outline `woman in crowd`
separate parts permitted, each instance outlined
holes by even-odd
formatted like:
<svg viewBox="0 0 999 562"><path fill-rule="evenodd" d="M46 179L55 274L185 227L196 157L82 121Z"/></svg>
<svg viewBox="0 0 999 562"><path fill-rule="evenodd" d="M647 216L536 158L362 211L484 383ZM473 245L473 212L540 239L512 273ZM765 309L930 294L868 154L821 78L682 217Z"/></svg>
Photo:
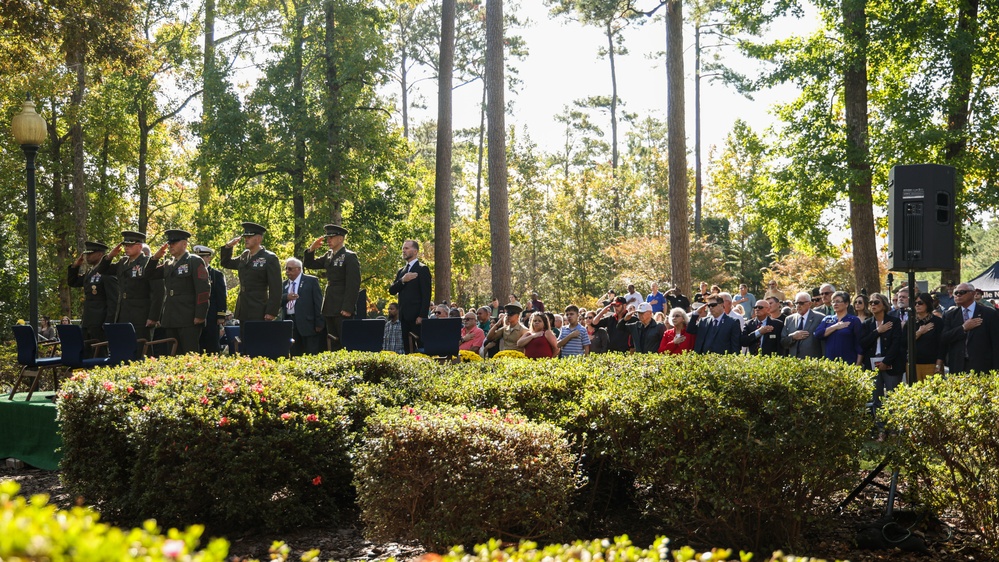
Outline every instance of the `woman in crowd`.
<svg viewBox="0 0 999 562"><path fill-rule="evenodd" d="M60 321L61 326L62 325L70 325L71 323L71 319L67 316L63 316Z"/></svg>
<svg viewBox="0 0 999 562"><path fill-rule="evenodd" d="M693 350L696 339L696 335L686 333L686 328L689 321L687 314L682 308L673 308L670 312L669 322L672 328L667 330L663 335L658 351L659 353L680 354L686 351Z"/></svg>
<svg viewBox="0 0 999 562"><path fill-rule="evenodd" d="M854 314L863 322L872 316L869 306L869 299L867 295L859 294L854 298L853 303Z"/></svg>
<svg viewBox="0 0 999 562"><path fill-rule="evenodd" d="M889 299L881 293L872 293L869 298L869 309L872 316L862 323L860 343L864 351L863 368L875 371L875 388L873 396L873 405L875 417L885 394L892 391L901 383L904 373L905 361L902 324L900 319L889 312L891 307Z"/></svg>
<svg viewBox="0 0 999 562"><path fill-rule="evenodd" d="M917 380L921 382L935 373L943 374L944 361L946 348L940 345L940 340L943 330L943 319L933 313L935 309L934 300L930 293L919 293L916 297L915 303L916 339L915 352L916 372Z"/></svg>
<svg viewBox="0 0 999 562"><path fill-rule="evenodd" d="M862 322L855 316L848 313L850 299L849 294L844 291L837 291L832 296L832 302L833 314L825 316L813 334L818 340L825 342L825 358L833 360L839 360L858 365L862 362L863 352L860 343Z"/></svg>
<svg viewBox="0 0 999 562"><path fill-rule="evenodd" d="M530 317L530 330L517 341L517 346L523 349L525 355L530 358L553 357L557 355L558 349L557 340L554 334L550 328L549 321L545 313L535 312Z"/></svg>
<svg viewBox="0 0 999 562"><path fill-rule="evenodd" d="M57 339L56 330L54 326L51 323L50 317L46 316L42 316L39 327L38 338L39 341L52 341Z"/></svg>
<svg viewBox="0 0 999 562"><path fill-rule="evenodd" d="M606 353L609 346L609 336L605 328L593 326L593 321L596 316L596 311L588 311L584 317L584 325L587 330L588 336L590 340L590 353Z"/></svg>

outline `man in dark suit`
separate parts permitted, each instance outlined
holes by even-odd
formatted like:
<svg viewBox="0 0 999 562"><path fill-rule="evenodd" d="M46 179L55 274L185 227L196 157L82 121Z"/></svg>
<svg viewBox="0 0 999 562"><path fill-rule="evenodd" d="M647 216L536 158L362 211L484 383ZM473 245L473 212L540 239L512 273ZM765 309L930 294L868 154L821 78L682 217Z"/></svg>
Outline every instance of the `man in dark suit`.
<svg viewBox="0 0 999 562"><path fill-rule="evenodd" d="M722 297L709 294L706 298L706 304L699 309L692 317L686 329L687 333L697 335L694 351L698 353L738 354L741 347L739 342L740 336L739 322L724 312Z"/></svg>
<svg viewBox="0 0 999 562"><path fill-rule="evenodd" d="M975 287L969 283L961 283L953 293L956 306L945 312L943 328L940 343L947 351L947 363L950 373L959 373L971 371L982 372L999 369L999 315L996 311L975 302Z"/></svg>
<svg viewBox="0 0 999 562"><path fill-rule="evenodd" d="M241 322L266 320L268 321L276 319L280 311L281 285L282 287L280 261L274 253L266 249L262 244L263 236L267 230L262 226L251 222L242 222L244 233L228 241L220 250L220 265L225 268L237 270L240 290L235 307L235 318ZM233 259L233 248L241 238L244 242L245 250L237 257Z"/></svg>
<svg viewBox="0 0 999 562"><path fill-rule="evenodd" d="M165 232L168 241L148 261L146 274L152 279L163 279L166 294L160 322L167 338L175 338L178 342L178 354L196 353L200 351L200 336L207 317L211 289L207 269L202 258L187 251L190 233L182 230L172 229ZM159 263L169 249L170 257L161 266Z"/></svg>
<svg viewBox="0 0 999 562"><path fill-rule="evenodd" d="M323 297L318 278L313 276L303 274L303 263L295 258L288 258L285 262L285 271L287 279L284 283L282 297L282 310L283 318L294 322L294 342L291 349L291 356L313 355L321 352L325 323L322 313L322 303Z"/></svg>
<svg viewBox="0 0 999 562"><path fill-rule="evenodd" d="M211 258L215 251L205 245L196 245L193 252L204 260L206 265L211 286L209 306L206 321L200 339L200 347L203 352L216 354L221 352L220 341L227 310L227 288L224 273L210 266Z"/></svg>
<svg viewBox="0 0 999 562"><path fill-rule="evenodd" d="M406 240L403 245L402 254L407 263L397 273L394 281L389 289L390 294L398 296L403 336L408 354L414 352L413 346L409 334L414 333L419 335L420 326L428 316L431 298L432 277L428 266L419 262L418 258L419 250L419 243L414 240Z"/></svg>
<svg viewBox="0 0 999 562"><path fill-rule="evenodd" d="M784 349L780 346L781 336L784 326L780 320L770 317L770 302L764 298L756 301L752 309L754 314L753 318L747 322L740 339L740 344L747 348L749 355L784 355Z"/></svg>
<svg viewBox="0 0 999 562"><path fill-rule="evenodd" d="M85 340L105 341L103 324L115 322L119 290L117 277L110 275L105 275L98 271L98 266L109 248L104 243L88 241L85 244L85 251L68 267L68 286L73 287L81 287L84 291L84 301L81 325ZM87 273L81 274L80 270L85 260L91 267Z"/></svg>
<svg viewBox="0 0 999 562"><path fill-rule="evenodd" d="M131 323L139 339L151 340L151 330L160 320L164 295L163 285L162 281L149 279L145 272L149 258L141 251L146 238L144 233L132 231L122 231L122 241L103 258L97 268L98 272L118 278L119 294L116 322ZM123 249L126 257L116 262L113 261Z"/></svg>
<svg viewBox="0 0 999 562"><path fill-rule="evenodd" d="M814 337L813 333L822 321L823 316L811 309L812 301L808 292L799 292L794 299L795 313L786 318L781 335L781 344L789 356L801 359L809 357L819 358L824 357L823 342Z"/></svg>
<svg viewBox="0 0 999 562"><path fill-rule="evenodd" d="M330 346L331 350L342 349L341 332L342 321L358 315L363 319L365 310L356 310L361 281L361 271L357 254L345 248L345 240L348 230L338 225L328 224L324 226L325 235L316 239L304 255L304 267L311 269L325 269L327 284L322 306L322 313L328 333L334 338ZM328 250L324 255L316 257L315 253L325 240Z"/></svg>

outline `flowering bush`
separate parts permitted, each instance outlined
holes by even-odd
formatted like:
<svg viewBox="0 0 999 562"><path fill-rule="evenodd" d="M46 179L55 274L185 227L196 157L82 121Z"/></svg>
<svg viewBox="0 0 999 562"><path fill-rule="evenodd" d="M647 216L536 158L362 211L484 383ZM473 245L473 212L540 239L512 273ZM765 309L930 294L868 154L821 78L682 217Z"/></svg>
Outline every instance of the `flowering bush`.
<svg viewBox="0 0 999 562"><path fill-rule="evenodd" d="M523 352L516 350L505 350L497 353L493 356L493 359L526 359L527 357Z"/></svg>
<svg viewBox="0 0 999 562"><path fill-rule="evenodd" d="M355 484L366 532L373 540L417 539L431 549L495 537L526 537L549 535L568 522L570 500L579 478L562 432L549 424L530 423L522 417L493 410L486 411L451 408L404 408L386 410L371 418L363 448L359 448L355 463Z"/></svg>
<svg viewBox="0 0 999 562"><path fill-rule="evenodd" d="M483 360L476 352L468 350L460 350L459 353L460 361L464 363L465 362L479 362Z"/></svg>
<svg viewBox="0 0 999 562"><path fill-rule="evenodd" d="M58 403L64 442L62 478L69 492L126 521L154 517L167 524L198 521L221 529L263 527L278 529L333 519L347 494L350 475L347 451L349 421L344 398L315 383L276 373L274 361L258 359L190 355L77 374L62 389Z"/></svg>

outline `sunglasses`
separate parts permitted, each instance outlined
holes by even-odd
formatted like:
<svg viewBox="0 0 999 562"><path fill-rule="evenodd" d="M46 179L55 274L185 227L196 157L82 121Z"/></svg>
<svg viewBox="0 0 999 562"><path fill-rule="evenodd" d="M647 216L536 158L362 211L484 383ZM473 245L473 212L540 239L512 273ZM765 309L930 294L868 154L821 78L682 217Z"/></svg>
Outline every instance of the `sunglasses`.
<svg viewBox="0 0 999 562"><path fill-rule="evenodd" d="M846 304L845 301L839 300L834 300L833 299L832 304Z"/></svg>
<svg viewBox="0 0 999 562"><path fill-rule="evenodd" d="M811 299L811 302L820 302L821 300L821 298L817 297L815 297Z"/></svg>
<svg viewBox="0 0 999 562"><path fill-rule="evenodd" d="M820 292L820 295L824 296L828 295L832 295L833 294L831 291L828 291L824 292Z"/></svg>
<svg viewBox="0 0 999 562"><path fill-rule="evenodd" d="M591 320L595 319L595 316L587 316L586 318L587 320Z"/></svg>
<svg viewBox="0 0 999 562"><path fill-rule="evenodd" d="M884 303L879 300L871 300L870 303L870 305L883 305Z"/></svg>
<svg viewBox="0 0 999 562"><path fill-rule="evenodd" d="M707 307L712 308L721 304L722 303L706 303L706 305Z"/></svg>
<svg viewBox="0 0 999 562"><path fill-rule="evenodd" d="M800 306L801 305L806 305L810 304L810 301L796 301L795 304L796 305Z"/></svg>
<svg viewBox="0 0 999 562"><path fill-rule="evenodd" d="M915 303L916 305L920 305L927 306L927 305L925 302L917 300Z"/></svg>
<svg viewBox="0 0 999 562"><path fill-rule="evenodd" d="M761 306L754 306L753 309L762 309L765 307Z"/></svg>
<svg viewBox="0 0 999 562"><path fill-rule="evenodd" d="M954 295L959 296L972 292L971 290L957 290L953 292Z"/></svg>

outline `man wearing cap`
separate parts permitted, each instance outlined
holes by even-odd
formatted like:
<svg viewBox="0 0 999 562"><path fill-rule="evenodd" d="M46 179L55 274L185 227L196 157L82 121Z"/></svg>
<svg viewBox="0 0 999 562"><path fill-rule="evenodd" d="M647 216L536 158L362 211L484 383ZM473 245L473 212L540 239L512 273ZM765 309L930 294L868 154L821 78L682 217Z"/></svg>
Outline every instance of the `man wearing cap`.
<svg viewBox="0 0 999 562"><path fill-rule="evenodd" d="M294 340L291 350L291 356L312 355L321 353L323 333L325 323L322 313L322 303L323 297L318 278L314 276L303 274L303 263L295 257L285 259L285 272L287 279L284 283L282 295L282 310L283 318L294 322Z"/></svg>
<svg viewBox="0 0 999 562"><path fill-rule="evenodd" d="M640 302L636 309L627 313L623 318L618 321L617 330L627 332L630 336L636 353L657 353L664 332L666 328L654 320L652 304L646 302Z"/></svg>
<svg viewBox="0 0 999 562"><path fill-rule="evenodd" d="M412 338L408 337L410 333L420 334L420 326L427 316L430 307L432 278L429 267L419 262L419 243L414 240L407 240L403 243L402 256L407 264L398 270L394 280L389 289L390 294L398 295L404 342L408 353L414 352Z"/></svg>
<svg viewBox="0 0 999 562"><path fill-rule="evenodd" d="M200 351L200 338L208 313L211 289L207 268L202 258L187 251L190 233L182 230L175 229L164 232L168 240L150 259L147 266L147 273L151 279L163 279L165 291L164 304L160 322L167 338L175 338L178 342L178 353L183 354ZM160 262L169 249L170 257L160 266Z"/></svg>
<svg viewBox="0 0 999 562"><path fill-rule="evenodd" d="M324 228L324 236L317 238L304 254L304 267L311 269L326 269L327 285L323 301L322 310L328 332L333 339L330 345L331 350L342 349L341 336L342 319L354 317L361 283L361 274L359 260L356 253L345 248L345 240L348 230L339 225L327 224ZM321 256L317 257L314 252L325 242L329 250Z"/></svg>
<svg viewBox="0 0 999 562"><path fill-rule="evenodd" d="M103 275L97 268L108 249L108 245L98 242L86 241L85 250L68 268L68 286L73 287L81 287L84 291L84 301L81 325L85 340L105 341L103 324L115 322L119 290L117 278L112 275ZM80 269L85 260L91 267L87 273L81 274Z"/></svg>
<svg viewBox="0 0 999 562"><path fill-rule="evenodd" d="M237 270L240 289L235 308L235 318L241 322L252 321L275 320L280 312L282 288L281 265L278 256L261 245L266 229L261 225L250 222L242 222L244 233L235 237L222 247L220 253L220 263L222 267ZM233 259L233 248L241 238L244 242L245 250L237 257Z"/></svg>
<svg viewBox="0 0 999 562"><path fill-rule="evenodd" d="M630 335L628 331L618 329L618 325L627 312L627 299L622 296L616 298L607 306L597 312L595 317L591 324L596 329L603 328L607 331L609 340L608 351L628 352L632 345L630 341Z"/></svg>
<svg viewBox="0 0 999 562"><path fill-rule="evenodd" d="M142 247L147 235L143 233L132 231L122 231L122 241L101 260L96 269L102 274L117 278L120 292L117 308L116 321L133 324L137 338L151 340L151 330L160 319L164 295L163 283L159 280L150 280L146 273L146 268L149 258L143 254ZM113 261L123 249L126 257L115 263Z"/></svg>
<svg viewBox="0 0 999 562"><path fill-rule="evenodd" d="M203 245L195 245L192 252L199 256L205 262L211 287L209 305L206 321L201 333L199 345L202 352L218 354L221 350L219 344L227 310L227 288L224 273L217 269L213 268L209 265L215 250Z"/></svg>
<svg viewBox="0 0 999 562"><path fill-rule="evenodd" d="M517 301L504 306L505 313L501 314L497 322L490 330L487 336L487 340L494 342L499 341L499 351L514 350L523 352L524 348L517 345L518 340L528 332L527 328L520 322L520 316L523 311L522 307Z"/></svg>

